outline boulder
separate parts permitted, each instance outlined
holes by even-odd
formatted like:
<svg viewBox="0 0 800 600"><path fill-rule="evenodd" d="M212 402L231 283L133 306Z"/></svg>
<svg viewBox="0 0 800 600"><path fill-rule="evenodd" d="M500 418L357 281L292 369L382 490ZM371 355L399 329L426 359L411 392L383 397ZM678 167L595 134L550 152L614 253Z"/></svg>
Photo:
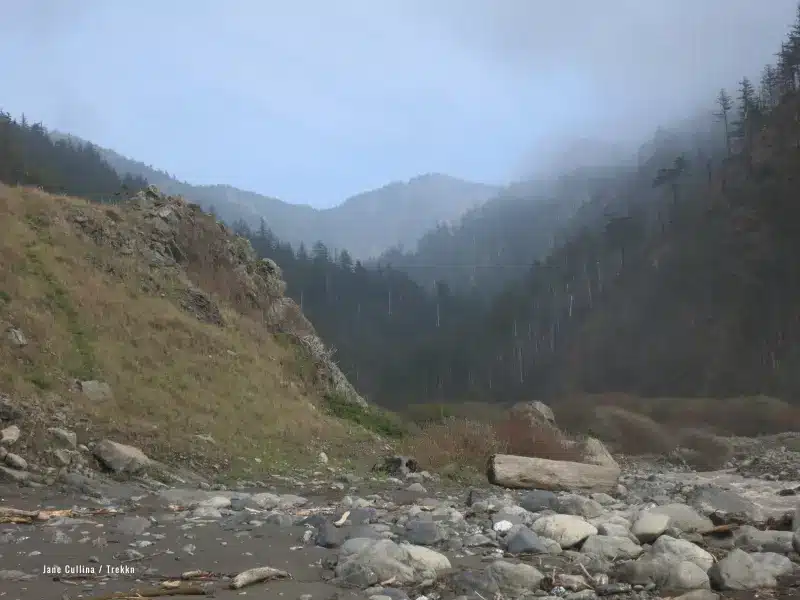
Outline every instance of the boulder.
<svg viewBox="0 0 800 600"><path fill-rule="evenodd" d="M534 421L548 424L555 427L555 417L551 408L547 405L540 401L534 401L532 402L522 402L514 405L511 409L512 415L522 416Z"/></svg>
<svg viewBox="0 0 800 600"><path fill-rule="evenodd" d="M147 466L151 464L151 461L142 451L135 447L122 444L106 439L97 444L93 449L93 453L103 466L116 473L125 474L134 474L142 470Z"/></svg>
<svg viewBox="0 0 800 600"><path fill-rule="evenodd" d="M363 588L391 579L398 584L404 585L416 583L426 580L435 580L439 572L452 568L450 562L444 555L429 549L405 543L398 544L390 540L379 540L364 538L355 538L347 540L342 546L335 572L336 576L341 582Z"/></svg>
<svg viewBox="0 0 800 600"><path fill-rule="evenodd" d="M531 531L538 535L555 541L563 548L571 548L590 537L597 535L598 531L595 526L580 517L571 515L554 514L540 517L531 525Z"/></svg>
<svg viewBox="0 0 800 600"><path fill-rule="evenodd" d="M99 402L111 399L114 396L112 390L109 384L105 382L96 380L89 380L85 381L76 381L76 388L92 401L95 402Z"/></svg>

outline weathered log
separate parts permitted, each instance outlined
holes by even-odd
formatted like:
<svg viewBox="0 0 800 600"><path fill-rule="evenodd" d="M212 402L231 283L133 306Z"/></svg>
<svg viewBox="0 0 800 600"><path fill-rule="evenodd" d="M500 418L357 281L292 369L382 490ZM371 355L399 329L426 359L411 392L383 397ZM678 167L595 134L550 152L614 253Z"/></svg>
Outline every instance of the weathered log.
<svg viewBox="0 0 800 600"><path fill-rule="evenodd" d="M237 575L230 584L230 589L240 589L256 583L277 579L283 579L292 578L288 572L270 567L265 566L251 569L242 572Z"/></svg>
<svg viewBox="0 0 800 600"><path fill-rule="evenodd" d="M564 461L560 461L512 455L496 454L489 459L488 478L491 484L509 488L524 489L538 489L556 491L614 492L620 473L620 469L609 466Z"/></svg>

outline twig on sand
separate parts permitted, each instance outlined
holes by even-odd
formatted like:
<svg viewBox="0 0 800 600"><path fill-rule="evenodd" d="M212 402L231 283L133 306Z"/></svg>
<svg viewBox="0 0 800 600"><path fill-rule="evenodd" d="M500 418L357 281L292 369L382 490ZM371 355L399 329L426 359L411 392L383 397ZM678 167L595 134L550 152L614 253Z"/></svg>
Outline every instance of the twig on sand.
<svg viewBox="0 0 800 600"><path fill-rule="evenodd" d="M209 594L207 590L196 587L185 587L187 588L168 589L158 588L154 588L142 590L135 590L131 592L118 592L101 596L90 597L88 600L136 600L142 598L153 598L171 596L205 596Z"/></svg>
<svg viewBox="0 0 800 600"><path fill-rule="evenodd" d="M27 524L35 522L44 522L53 518L64 517L81 518L79 517L119 514L119 511L105 508L89 511L76 511L71 509L49 510L32 510L32 511L0 506L0 523Z"/></svg>
<svg viewBox="0 0 800 600"><path fill-rule="evenodd" d="M275 579L287 579L292 577L288 572L270 567L259 567L244 571L235 576L230 585L230 589L239 589L257 583Z"/></svg>

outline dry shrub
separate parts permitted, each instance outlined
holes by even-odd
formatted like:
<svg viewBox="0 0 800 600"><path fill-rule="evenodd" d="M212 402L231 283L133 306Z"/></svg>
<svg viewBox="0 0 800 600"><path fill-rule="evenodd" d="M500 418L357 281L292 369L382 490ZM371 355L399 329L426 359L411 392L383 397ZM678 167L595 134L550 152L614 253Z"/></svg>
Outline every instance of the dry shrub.
<svg viewBox="0 0 800 600"><path fill-rule="evenodd" d="M637 413L615 406L600 406L595 409L595 423L590 432L603 441L607 442L618 452L630 455L661 454L672 451L677 445L677 440L668 430L648 416Z"/></svg>
<svg viewBox="0 0 800 600"><path fill-rule="evenodd" d="M596 426L593 419L593 407L614 407L647 416L669 429L693 428L713 431L717 435L752 436L776 434L789 431L800 431L800 408L777 398L762 396L727 398L692 397L682 398L663 397L647 398L622 393L580 394L554 401L553 406L558 423L567 431L584 432Z"/></svg>
<svg viewBox="0 0 800 600"><path fill-rule="evenodd" d="M595 408L603 406L615 406L638 412L647 413L636 408L635 397L625 394L608 393L604 394L584 394L580 393L556 399L550 403L555 415L556 421L564 431L577 434L583 434L597 430L597 418L595 414ZM602 438L598 431L594 436Z"/></svg>
<svg viewBox="0 0 800 600"><path fill-rule="evenodd" d="M679 446L685 450L683 457L692 468L705 471L721 469L732 458L734 453L732 445L726 440L708 432L696 429L683 429L678 432Z"/></svg>
<svg viewBox="0 0 800 600"><path fill-rule="evenodd" d="M672 398L640 399L640 404L645 411L658 421L676 429L687 427L713 431L720 435L753 436L773 434L800 429L800 409L776 398L765 396L752 396L732 398Z"/></svg>
<svg viewBox="0 0 800 600"><path fill-rule="evenodd" d="M498 439L504 443L506 453L522 456L535 457L554 460L573 461L580 462L582 458L580 450L573 445L568 444L562 434L555 428L545 423L541 423L531 419L520 418L510 415L494 425L494 430Z"/></svg>
<svg viewBox="0 0 800 600"><path fill-rule="evenodd" d="M567 443L558 430L543 424L509 416L494 423L490 423L456 417L446 417L439 422L423 424L418 433L405 443L407 451L428 468L439 469L454 465L471 467L483 471L492 454L503 453L557 460L582 461L580 449Z"/></svg>
<svg viewBox="0 0 800 600"><path fill-rule="evenodd" d="M468 466L480 470L484 468L488 459L492 454L504 452L506 448L505 444L498 438L495 429L489 424L457 417L449 417L439 422L426 424L421 427L419 433L407 441L407 451L426 467L438 470L451 465Z"/></svg>

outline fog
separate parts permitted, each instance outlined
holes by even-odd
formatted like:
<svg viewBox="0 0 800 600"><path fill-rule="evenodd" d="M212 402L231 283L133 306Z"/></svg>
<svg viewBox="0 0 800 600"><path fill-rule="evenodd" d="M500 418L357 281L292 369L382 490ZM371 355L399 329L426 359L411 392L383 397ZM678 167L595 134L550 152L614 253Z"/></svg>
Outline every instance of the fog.
<svg viewBox="0 0 800 600"><path fill-rule="evenodd" d="M338 0L255 1L179 0L170 1L73 0L68 11L59 0L5 1L0 28L0 74L4 81L0 107L17 115L22 114L155 165L194 183L227 183L291 201L326 207L360 191L429 171L498 184L563 158L579 139L588 139L599 148L631 146L659 125L711 107L719 87L733 88L744 74L757 79L764 64L771 61L795 16L796 0L648 0L556 0Z"/></svg>

